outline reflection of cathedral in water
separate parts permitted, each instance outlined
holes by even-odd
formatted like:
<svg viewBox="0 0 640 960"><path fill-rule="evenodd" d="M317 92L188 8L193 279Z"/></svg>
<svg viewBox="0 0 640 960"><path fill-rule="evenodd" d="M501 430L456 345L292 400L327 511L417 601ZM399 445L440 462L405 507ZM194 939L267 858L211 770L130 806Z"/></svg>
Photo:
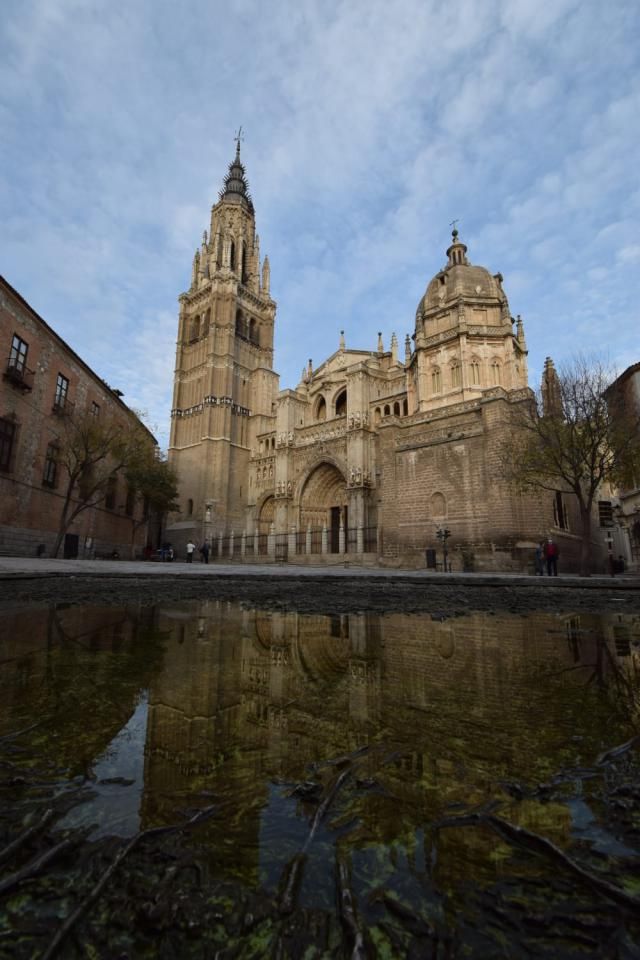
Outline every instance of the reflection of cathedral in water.
<svg viewBox="0 0 640 960"><path fill-rule="evenodd" d="M163 671L151 686L146 755L145 790L149 816L158 817L162 796L193 792L195 785L234 791L238 804L264 802L269 779L304 780L308 765L369 745L381 744L392 758L385 775L397 795L412 804L431 789L444 799L481 800L495 780L531 776L531 760L572 735L566 725L581 723L582 698L575 696L575 709L559 691L591 680L614 685L633 661L640 630L625 618L561 617L550 614L528 618L480 613L440 621L419 616L354 614L335 617L243 610L229 604L211 601L194 608L187 604L160 609L159 627L168 634ZM455 795L464 780L464 796ZM543 685L550 695L539 696Z"/></svg>

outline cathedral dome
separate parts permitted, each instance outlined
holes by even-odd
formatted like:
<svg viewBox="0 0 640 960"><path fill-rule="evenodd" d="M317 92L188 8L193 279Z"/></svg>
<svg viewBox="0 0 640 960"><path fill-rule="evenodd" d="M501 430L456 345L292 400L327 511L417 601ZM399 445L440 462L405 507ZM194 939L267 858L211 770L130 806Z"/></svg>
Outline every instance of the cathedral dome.
<svg viewBox="0 0 640 960"><path fill-rule="evenodd" d="M470 264L466 256L467 248L465 244L458 240L458 233L455 229L452 235L453 241L447 252L448 261L445 267L430 281L416 311L416 316L419 317L441 308L448 302L457 301L461 299L474 301L485 300L500 304L506 299L501 285L502 279L500 274L493 275L486 268Z"/></svg>

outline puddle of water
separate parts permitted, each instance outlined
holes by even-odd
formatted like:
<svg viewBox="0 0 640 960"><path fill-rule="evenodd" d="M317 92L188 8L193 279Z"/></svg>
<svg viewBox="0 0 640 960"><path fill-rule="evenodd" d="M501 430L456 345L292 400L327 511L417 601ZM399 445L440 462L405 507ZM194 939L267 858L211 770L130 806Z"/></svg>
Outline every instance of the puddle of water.
<svg viewBox="0 0 640 960"><path fill-rule="evenodd" d="M427 890L437 912L445 902L463 904L469 882L487 888L505 875L530 875L534 868L491 832L463 827L434 831L436 821L499 801L499 816L543 835L568 851L579 842L609 856L630 856L636 851L596 823L588 778L571 777L572 768L592 768L600 752L633 736L640 703L640 622L628 616L472 614L450 620L423 616L353 614L331 617L249 610L229 603L195 601L148 608L65 608L18 611L5 617L0 647L0 735L39 724L19 740L21 763L55 772L58 791L83 781L93 793L58 826L93 825L91 837L131 836L141 829L179 822L204 805L216 804L216 815L190 840L206 858L212 875L277 897L291 861L304 849L306 857L297 904L311 910L335 910L337 863L347 863L359 912L374 924L379 914L377 890L390 889L407 904L420 905ZM314 817L340 771L350 771L308 841ZM551 781L564 770L566 783Z"/></svg>

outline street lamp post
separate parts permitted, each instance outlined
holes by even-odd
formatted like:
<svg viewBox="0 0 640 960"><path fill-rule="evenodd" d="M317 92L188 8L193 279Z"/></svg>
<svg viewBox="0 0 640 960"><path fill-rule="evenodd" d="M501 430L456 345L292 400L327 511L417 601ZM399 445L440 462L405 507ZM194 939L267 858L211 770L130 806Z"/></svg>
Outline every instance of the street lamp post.
<svg viewBox="0 0 640 960"><path fill-rule="evenodd" d="M447 541L451 534L451 531L445 527L438 527L436 533L436 538L442 543L443 555L443 572L447 572L448 568L448 560Z"/></svg>

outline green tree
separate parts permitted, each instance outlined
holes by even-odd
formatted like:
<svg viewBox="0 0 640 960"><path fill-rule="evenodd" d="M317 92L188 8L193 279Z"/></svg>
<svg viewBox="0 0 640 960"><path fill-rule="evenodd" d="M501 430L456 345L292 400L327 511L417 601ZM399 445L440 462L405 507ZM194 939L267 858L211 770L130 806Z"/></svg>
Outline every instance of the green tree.
<svg viewBox="0 0 640 960"><path fill-rule="evenodd" d="M143 446L136 456L130 460L125 469L125 475L128 485L131 511L131 556L134 557L136 533L142 525L148 523L150 515L154 514L160 518L168 513L178 509L178 498L177 475L167 461L158 457L153 449ZM135 504L142 506L141 515L136 517Z"/></svg>
<svg viewBox="0 0 640 960"><path fill-rule="evenodd" d="M640 454L640 414L622 397L610 398L605 391L616 377L605 362L579 355L556 372L551 361L547 362L542 387L529 404L524 403L514 412L510 437L503 446L500 459L503 472L520 491L540 490L559 491L574 495L578 505L581 523L580 574L587 577L591 571L592 510L604 483L616 484L637 467Z"/></svg>
<svg viewBox="0 0 640 960"><path fill-rule="evenodd" d="M95 416L88 412L78 413L73 412L60 415L60 431L56 439L57 452L57 464L64 476L63 501L57 534L53 549L53 556L57 557L64 537L74 519L86 510L98 506L105 500L108 490L120 473L138 456L141 449L150 446L150 439L141 425L134 421L124 422L113 417Z"/></svg>

